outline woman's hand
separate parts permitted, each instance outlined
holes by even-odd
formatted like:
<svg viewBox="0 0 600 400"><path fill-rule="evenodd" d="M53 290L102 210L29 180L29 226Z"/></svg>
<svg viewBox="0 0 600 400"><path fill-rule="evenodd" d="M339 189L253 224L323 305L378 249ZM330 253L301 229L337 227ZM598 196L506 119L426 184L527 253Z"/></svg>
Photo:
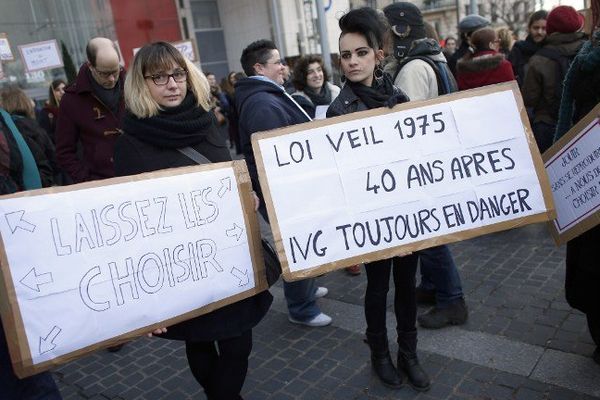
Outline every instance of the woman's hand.
<svg viewBox="0 0 600 400"><path fill-rule="evenodd" d="M257 195L255 191L252 191L252 194L254 198L254 206L255 204L254 210L255 212L259 210L258 209L260 205L260 200Z"/></svg>
<svg viewBox="0 0 600 400"><path fill-rule="evenodd" d="M167 332L167 328L166 327L162 327L154 330L153 331L146 334L147 337L157 336L163 334Z"/></svg>

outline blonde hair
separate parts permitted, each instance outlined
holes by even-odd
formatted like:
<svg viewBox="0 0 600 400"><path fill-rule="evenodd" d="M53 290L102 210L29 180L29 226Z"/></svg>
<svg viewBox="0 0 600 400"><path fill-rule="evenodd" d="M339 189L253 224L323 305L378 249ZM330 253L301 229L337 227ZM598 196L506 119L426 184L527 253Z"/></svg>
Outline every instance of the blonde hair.
<svg viewBox="0 0 600 400"><path fill-rule="evenodd" d="M500 49L506 51L504 52L509 52L511 49L514 42L513 33L510 29L506 28L500 28L497 32L498 37L500 46Z"/></svg>
<svg viewBox="0 0 600 400"><path fill-rule="evenodd" d="M187 89L195 95L198 106L208 111L210 107L210 89L209 84L204 74L190 61L186 58L173 46L166 42L155 42L142 47L135 55L132 66L127 75L124 87L126 108L138 118L146 118L158 115L161 109L160 105L152 98L145 76L149 76L158 72L170 70L174 63L187 71Z"/></svg>
<svg viewBox="0 0 600 400"><path fill-rule="evenodd" d="M11 114L18 114L35 120L34 102L26 95L24 91L17 87L13 86L3 90L0 94L0 103L7 112Z"/></svg>

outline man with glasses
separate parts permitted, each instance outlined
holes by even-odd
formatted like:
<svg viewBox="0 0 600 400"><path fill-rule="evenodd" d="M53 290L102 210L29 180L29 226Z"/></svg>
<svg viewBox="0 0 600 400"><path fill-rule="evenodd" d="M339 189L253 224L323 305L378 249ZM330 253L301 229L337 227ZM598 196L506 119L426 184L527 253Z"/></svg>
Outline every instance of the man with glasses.
<svg viewBox="0 0 600 400"><path fill-rule="evenodd" d="M238 80L235 84L235 93L236 107L238 114L240 142L248 167L254 190L262 200L262 195L258 179L256 165L251 144L251 135L256 132L265 131L310 121L311 119L284 89L285 67L278 50L272 41L266 40L260 40L252 43L244 49L240 60L243 68L248 77ZM314 277L294 282L283 282L284 292L287 303L290 322L313 327L325 326L331 323L332 318L320 311L315 299L327 295L327 289L323 287L317 287ZM268 217L263 200L258 211L268 222Z"/></svg>
<svg viewBox="0 0 600 400"><path fill-rule="evenodd" d="M97 37L90 40L86 46L87 62L82 65L75 82L66 89L60 105L56 131L56 155L58 163L75 183L114 177L113 151L117 137L121 134L122 118L124 114L123 85L124 73L120 65L118 52L113 42L106 38Z"/></svg>

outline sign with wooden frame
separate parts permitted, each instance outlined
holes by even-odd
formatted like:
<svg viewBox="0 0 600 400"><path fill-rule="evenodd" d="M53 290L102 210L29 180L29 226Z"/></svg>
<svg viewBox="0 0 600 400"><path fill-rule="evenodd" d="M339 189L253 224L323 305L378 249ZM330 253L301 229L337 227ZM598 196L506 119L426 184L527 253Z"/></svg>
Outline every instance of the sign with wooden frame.
<svg viewBox="0 0 600 400"><path fill-rule="evenodd" d="M291 281L315 276L348 266L392 257L400 254L552 219L555 213L547 176L530 127L518 86L511 82L439 97L435 99L398 104L392 109L380 108L251 135L260 182L285 280Z"/></svg>
<svg viewBox="0 0 600 400"><path fill-rule="evenodd" d="M267 288L258 225L254 209L254 199L245 161L230 162L171 169L74 185L23 192L0 197L1 270L0 279L0 312L15 373L22 378L103 348L126 341L156 329L196 317L261 292Z"/></svg>

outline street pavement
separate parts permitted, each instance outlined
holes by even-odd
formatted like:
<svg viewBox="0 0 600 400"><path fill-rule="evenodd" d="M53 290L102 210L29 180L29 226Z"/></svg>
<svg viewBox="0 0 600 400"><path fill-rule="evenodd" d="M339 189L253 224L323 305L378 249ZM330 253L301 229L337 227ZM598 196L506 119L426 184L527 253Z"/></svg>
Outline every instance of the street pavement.
<svg viewBox="0 0 600 400"><path fill-rule="evenodd" d="M245 400L330 399L456 399L575 400L600 399L600 367L589 358L594 348L583 314L570 308L564 299L564 247L555 247L544 223L484 236L450 245L460 272L470 315L466 325L433 331L419 328L419 357L432 380L431 390L422 394L407 386L395 391L384 387L372 373L367 345L363 341L365 325L362 306L367 274L354 277L337 270L319 278L319 285L329 287L329 295L319 301L323 310L334 318L332 326L312 328L291 324L288 320L280 282L270 289L276 299L267 316L254 330L254 344L249 371L242 393ZM128 344L118 353L100 351L53 370L64 399L124 400L141 399L206 399L202 390L188 370L183 343L156 338L141 338ZM390 308L388 314L388 330L392 349L395 355L394 319Z"/></svg>

